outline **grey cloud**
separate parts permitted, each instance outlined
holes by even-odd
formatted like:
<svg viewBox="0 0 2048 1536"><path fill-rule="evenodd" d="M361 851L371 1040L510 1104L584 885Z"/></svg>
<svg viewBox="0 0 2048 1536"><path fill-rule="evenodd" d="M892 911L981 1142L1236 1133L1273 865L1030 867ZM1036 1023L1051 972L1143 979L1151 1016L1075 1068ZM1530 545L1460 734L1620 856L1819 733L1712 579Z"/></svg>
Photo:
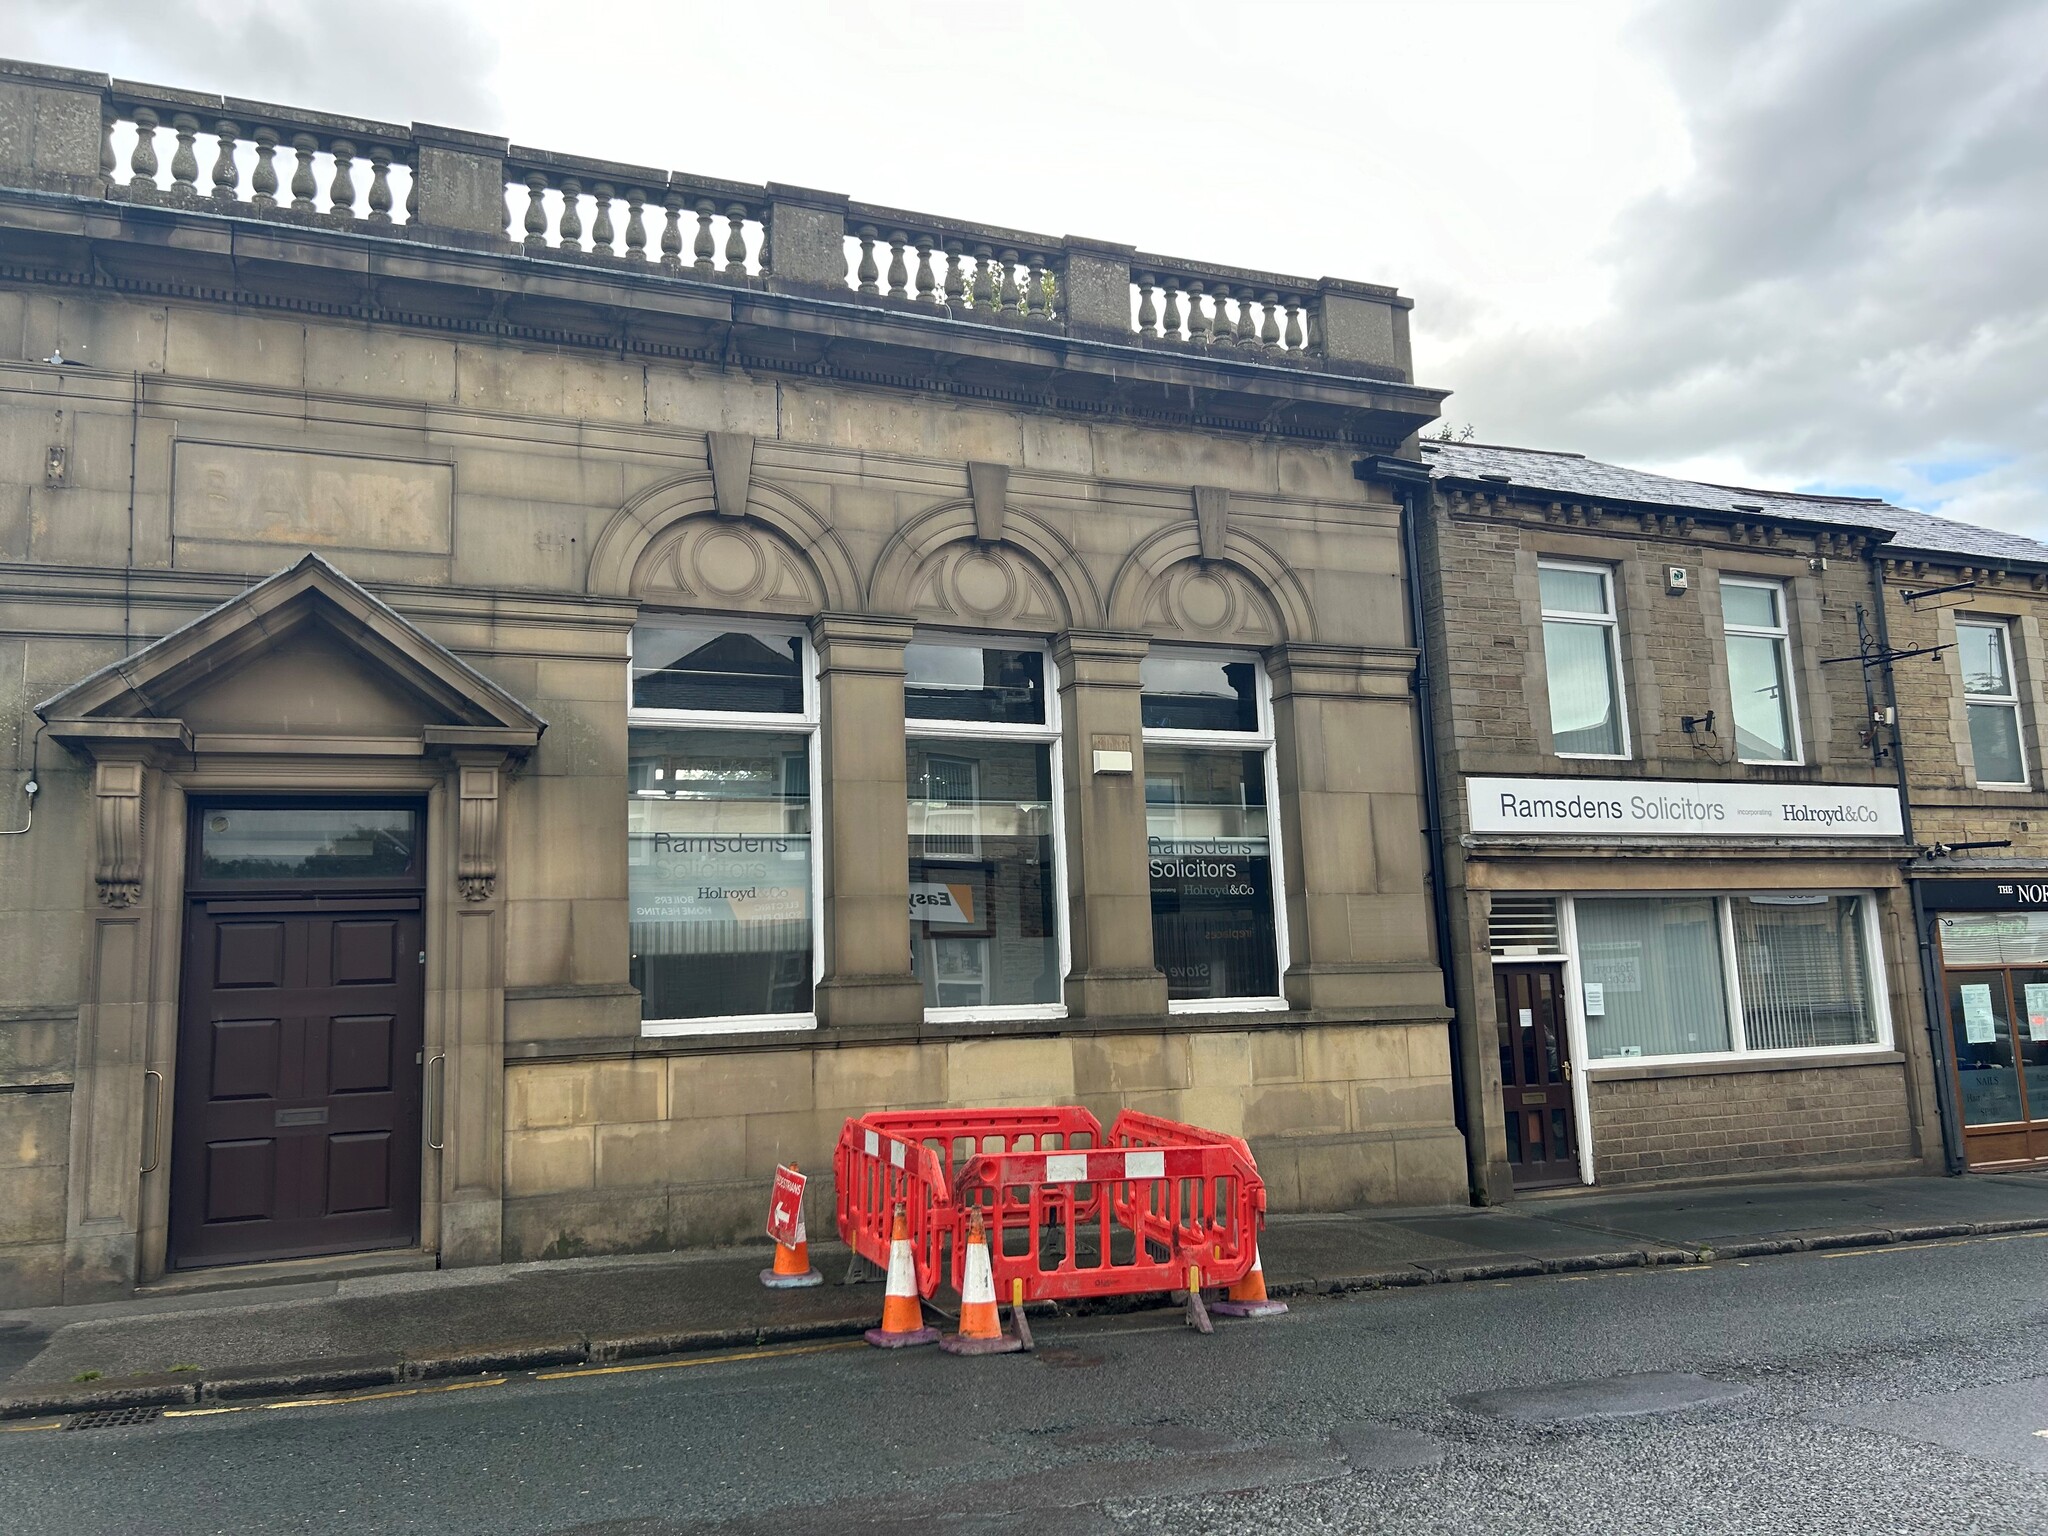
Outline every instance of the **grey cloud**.
<svg viewBox="0 0 2048 1536"><path fill-rule="evenodd" d="M1715 4L1670 0L1645 12L1638 37L1674 84L1686 117L1695 165L1684 181L1626 210L1606 257L1613 277L1613 312L1576 331L1467 332L1450 365L1455 417L1479 423L1481 437L1573 448L1644 465L1702 456L1736 460L1779 482L1880 481L1931 505L1937 495L1905 466L1974 456L2011 460L1981 483L1945 487L1954 509L2036 535L2048 534L2048 446L2042 430L2048 375L2048 7L2037 0L1880 0Z"/></svg>
<svg viewBox="0 0 2048 1536"><path fill-rule="evenodd" d="M489 84L499 45L447 0L352 0L347 4L320 4L299 0L209 0L200 4L167 6L130 0L9 0L5 51L36 61L101 71L160 84L276 101L294 106L402 122L418 120L504 132L504 114Z"/></svg>

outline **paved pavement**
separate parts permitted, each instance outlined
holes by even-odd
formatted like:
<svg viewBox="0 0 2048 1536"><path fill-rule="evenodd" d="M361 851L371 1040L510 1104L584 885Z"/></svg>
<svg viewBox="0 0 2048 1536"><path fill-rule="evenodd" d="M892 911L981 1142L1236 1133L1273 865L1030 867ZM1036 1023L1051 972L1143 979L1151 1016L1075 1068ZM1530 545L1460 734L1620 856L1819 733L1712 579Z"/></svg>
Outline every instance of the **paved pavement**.
<svg viewBox="0 0 2048 1536"><path fill-rule="evenodd" d="M1282 1319L1229 1323L1202 1339L1156 1314L1047 1321L1036 1354L969 1360L829 1340L655 1361L423 1383L340 1400L193 1406L138 1426L73 1432L0 1424L0 1481L9 1536L189 1536L217 1532L435 1532L439 1536L844 1536L865 1531L950 1536L1062 1533L1615 1533L1619 1536L1871 1536L1876 1533L2048 1531L2048 1307L2041 1298L2048 1231L1310 1297Z"/></svg>
<svg viewBox="0 0 2048 1536"><path fill-rule="evenodd" d="M395 1273L0 1314L0 1417L124 1403L187 1402L455 1376L471 1371L655 1357L689 1350L850 1335L877 1320L879 1285L768 1292L757 1283L765 1248L693 1254L563 1261L445 1272ZM2030 1223L2048 1228L2048 1172L2016 1175L1757 1185L1629 1194L1580 1192L1525 1199L1509 1206L1274 1218L1263 1251L1270 1289L1289 1296L1691 1261L1705 1252L1730 1257L1845 1244L1867 1245ZM844 1272L846 1253L835 1245L813 1245L814 1262L834 1281Z"/></svg>

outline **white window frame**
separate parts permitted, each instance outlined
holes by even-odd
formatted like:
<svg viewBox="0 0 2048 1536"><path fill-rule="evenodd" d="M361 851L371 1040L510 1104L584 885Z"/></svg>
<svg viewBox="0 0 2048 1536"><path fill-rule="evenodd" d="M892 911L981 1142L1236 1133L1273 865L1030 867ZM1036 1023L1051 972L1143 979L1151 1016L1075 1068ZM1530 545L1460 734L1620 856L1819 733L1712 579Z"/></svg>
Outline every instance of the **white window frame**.
<svg viewBox="0 0 2048 1536"><path fill-rule="evenodd" d="M1282 830L1270 680L1264 661L1256 652L1161 645L1148 654L1166 659L1189 659L1222 664L1251 663L1255 682L1255 732L1142 728L1142 745L1261 752L1265 782L1272 912L1275 934L1276 982L1283 990L1290 965ZM1168 1012L1186 1014L1285 1011L1292 1006L1283 994L1263 997L1169 999Z"/></svg>
<svg viewBox="0 0 2048 1536"><path fill-rule="evenodd" d="M1754 759L1738 757L1738 761L1748 765L1784 767L1798 766L1805 762L1793 665L1787 583L1767 578L1724 575L1720 577L1720 588L1742 587L1773 592L1779 623L1774 627L1746 625L1729 621L1723 600L1724 660L1729 667L1731 716L1734 709L1732 659L1725 646L1727 636L1766 638L1775 642L1783 707L1788 725L1790 757ZM1736 722L1732 717L1729 723L1731 738L1739 740Z"/></svg>
<svg viewBox="0 0 2048 1536"><path fill-rule="evenodd" d="M1970 693L1967 670L1963 672L1963 680L1966 729L1969 709L1974 706L2007 708L2012 712L2021 765L2021 778L2014 781L1997 781L1984 778L1975 760L1975 743L1972 737L1972 777L1975 788L2005 791L2025 791L2031 788L2031 768L2026 751L2024 714L2021 705L2011 626L2008 620L1994 618L1956 618L1956 629L1973 628L1995 632L2002 651L2009 690L2004 695Z"/></svg>
<svg viewBox="0 0 2048 1536"><path fill-rule="evenodd" d="M1042 687L1046 716L1044 724L912 719L906 710L904 724L906 753L912 740L971 742L1004 741L1036 744L1047 747L1055 865L1054 896L1060 1001L1048 1003L926 1008L923 1017L932 1023L983 1020L1057 1020L1069 1016L1063 990L1071 963L1059 689L1050 643L1042 636L1004 636L972 631L919 630L910 643L1030 652L1042 656Z"/></svg>
<svg viewBox="0 0 2048 1536"><path fill-rule="evenodd" d="M814 994L824 975L823 908L824 799L821 778L820 690L817 649L806 626L799 622L760 621L692 612L644 611L640 622L651 627L666 621L779 640L800 639L805 660L800 670L803 706L801 715L763 712L655 709L636 707L633 702L632 635L625 675L627 726L757 733L764 731L806 735L809 781L811 937ZM816 1009L802 1013L734 1015L679 1019L641 1019L642 1038L817 1030Z"/></svg>
<svg viewBox="0 0 2048 1536"><path fill-rule="evenodd" d="M1616 753L1567 752L1555 749L1555 721L1551 722L1554 756L1566 760L1632 761L1632 740L1626 704L1626 677L1619 645L1618 607L1614 568L1606 564L1538 557L1538 598L1540 623L1576 623L1605 629L1615 694L1614 705L1620 729L1621 750ZM1541 574L1545 569L1596 575L1600 578L1607 611L1604 617L1576 612L1548 610L1541 605ZM1546 712L1550 708L1547 689L1549 661L1546 650Z"/></svg>

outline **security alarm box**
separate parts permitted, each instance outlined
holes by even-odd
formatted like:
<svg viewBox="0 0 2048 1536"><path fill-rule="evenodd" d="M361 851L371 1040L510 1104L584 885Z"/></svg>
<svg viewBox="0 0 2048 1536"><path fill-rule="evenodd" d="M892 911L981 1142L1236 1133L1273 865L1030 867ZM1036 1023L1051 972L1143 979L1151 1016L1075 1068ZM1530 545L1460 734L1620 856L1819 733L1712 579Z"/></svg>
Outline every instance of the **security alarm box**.
<svg viewBox="0 0 2048 1536"><path fill-rule="evenodd" d="M1689 573L1685 567L1675 566L1667 566L1666 571L1667 590L1672 593L1680 593L1689 590Z"/></svg>

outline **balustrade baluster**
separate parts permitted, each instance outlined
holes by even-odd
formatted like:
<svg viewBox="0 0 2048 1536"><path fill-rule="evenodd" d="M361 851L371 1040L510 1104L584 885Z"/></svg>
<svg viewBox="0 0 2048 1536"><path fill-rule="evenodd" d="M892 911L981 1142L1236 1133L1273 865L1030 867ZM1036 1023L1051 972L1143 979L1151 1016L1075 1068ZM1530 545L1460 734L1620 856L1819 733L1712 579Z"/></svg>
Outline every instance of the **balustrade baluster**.
<svg viewBox="0 0 2048 1536"><path fill-rule="evenodd" d="M967 283L964 271L965 245L957 240L946 241L944 247L947 258L947 267L944 292L946 305L956 313L967 308Z"/></svg>
<svg viewBox="0 0 2048 1536"><path fill-rule="evenodd" d="M1043 256L1034 254L1027 258L1027 276L1025 292L1025 313L1047 319L1052 316L1052 297L1048 273Z"/></svg>
<svg viewBox="0 0 2048 1536"><path fill-rule="evenodd" d="M566 177L561 184L562 206L558 229L559 233L557 248L564 251L581 252L582 219L580 203L582 191L580 180Z"/></svg>
<svg viewBox="0 0 2048 1536"><path fill-rule="evenodd" d="M919 303L935 306L938 302L937 281L933 270L932 260L935 241L931 235L918 235L916 242L917 257L916 296Z"/></svg>
<svg viewBox="0 0 2048 1536"><path fill-rule="evenodd" d="M879 234L874 227L863 225L856 231L861 253L856 274L859 294L878 295L880 291L878 284L879 270L875 258L874 247Z"/></svg>
<svg viewBox="0 0 2048 1536"><path fill-rule="evenodd" d="M252 175L252 205L258 208L267 209L276 206L276 194L279 185L274 157L278 143L278 136L274 129L264 127L256 129L253 136L256 150L256 162Z"/></svg>
<svg viewBox="0 0 2048 1536"><path fill-rule="evenodd" d="M134 117L137 127L137 139L131 155L129 186L144 183L154 190L158 173L158 161L155 148L155 135L159 120L155 111L145 107L135 109Z"/></svg>
<svg viewBox="0 0 2048 1536"><path fill-rule="evenodd" d="M172 196L180 200L190 200L196 198L196 182L198 171L195 147L195 138L199 125L196 119L187 114L176 114L171 121L176 140L171 169L173 179Z"/></svg>
<svg viewBox="0 0 2048 1536"><path fill-rule="evenodd" d="M1149 338L1157 337L1157 313L1154 297L1156 281L1152 274L1144 273L1133 276L1140 294L1137 319L1138 331L1141 336Z"/></svg>
<svg viewBox="0 0 2048 1536"><path fill-rule="evenodd" d="M892 231L888 238L890 261L888 269L888 296L898 300L908 298L909 275L905 260L905 248L910 238L905 231Z"/></svg>
<svg viewBox="0 0 2048 1536"><path fill-rule="evenodd" d="M606 183L600 182L593 185L595 213L592 229L592 252L598 254L615 255L615 232L610 211L616 195L614 188Z"/></svg>
<svg viewBox="0 0 2048 1536"><path fill-rule="evenodd" d="M523 226L525 231L524 246L529 253L545 249L548 224L544 198L547 187L547 177L542 172L532 172L523 179L528 191L529 200L524 215Z"/></svg>
<svg viewBox="0 0 2048 1536"><path fill-rule="evenodd" d="M1226 347L1235 345L1235 326L1228 309L1228 302L1232 291L1228 284L1218 283L1213 286L1212 311L1209 340L1212 347Z"/></svg>
<svg viewBox="0 0 2048 1536"><path fill-rule="evenodd" d="M626 253L629 260L645 262L647 234L645 228L643 212L646 194L642 188L628 188L626 195L628 213L625 233Z"/></svg>
<svg viewBox="0 0 2048 1536"><path fill-rule="evenodd" d="M1301 304L1299 298L1290 298L1287 302L1287 320L1283 343L1286 350L1290 352L1301 351L1303 344L1303 331L1301 321Z"/></svg>
<svg viewBox="0 0 2048 1536"><path fill-rule="evenodd" d="M744 278L747 274L747 252L744 228L747 210L743 204L733 203L727 207L726 214L728 231L725 248L726 276Z"/></svg>
<svg viewBox="0 0 2048 1536"><path fill-rule="evenodd" d="M213 124L217 142L215 159L210 174L212 187L211 196L214 201L231 203L239 200L238 184L239 174L234 155L239 132L238 125L230 121L220 120Z"/></svg>
<svg viewBox="0 0 2048 1536"><path fill-rule="evenodd" d="M664 269L673 272L680 270L682 243L680 220L684 200L680 192L670 189L664 192L663 201L665 220L660 239L660 263Z"/></svg>
<svg viewBox="0 0 2048 1536"><path fill-rule="evenodd" d="M1247 289L1240 300L1238 318L1238 339L1240 347L1248 351L1257 351L1261 349L1261 332L1259 324L1254 315L1252 293Z"/></svg>
<svg viewBox="0 0 2048 1536"><path fill-rule="evenodd" d="M355 216L356 193L352 176L357 149L352 141L337 139L330 143L329 150L333 160L333 173L329 190L330 215L351 221Z"/></svg>
<svg viewBox="0 0 2048 1536"><path fill-rule="evenodd" d="M1167 277L1165 287L1165 300L1161 331L1166 339L1182 340L1182 289L1179 279Z"/></svg>
<svg viewBox="0 0 2048 1536"><path fill-rule="evenodd" d="M1016 267L1020 259L1019 253L1013 250L1004 250L1000 255L1001 279L1000 310L1002 314L1015 315L1023 313L1022 296L1016 278Z"/></svg>
<svg viewBox="0 0 2048 1536"><path fill-rule="evenodd" d="M392 224L390 212L393 200L389 179L389 172L393 156L389 147L373 146L368 153L372 168L372 177L367 199L370 223Z"/></svg>
<svg viewBox="0 0 2048 1536"><path fill-rule="evenodd" d="M295 165L291 185L293 194L292 209L302 211L314 211L317 186L314 169L314 157L317 151L317 140L311 134L300 133L293 136L292 145L295 155Z"/></svg>
<svg viewBox="0 0 2048 1536"><path fill-rule="evenodd" d="M1187 326L1189 343L1196 345L1205 345L1207 341L1207 318L1202 305L1204 286L1200 281L1192 281L1187 284L1188 300L1188 311Z"/></svg>
<svg viewBox="0 0 2048 1536"><path fill-rule="evenodd" d="M700 198L695 204L698 226L693 245L693 266L697 271L711 272L715 267L716 244L712 232L712 221L716 213L716 203L708 198Z"/></svg>
<svg viewBox="0 0 2048 1536"><path fill-rule="evenodd" d="M102 177L110 183L118 166L112 142L113 132L119 115L111 105L102 105L102 133L100 153L100 166Z"/></svg>
<svg viewBox="0 0 2048 1536"><path fill-rule="evenodd" d="M988 245L976 245L973 250L975 269L971 291L971 300L974 310L986 312L994 309L996 298L996 279L993 271L994 253Z"/></svg>

